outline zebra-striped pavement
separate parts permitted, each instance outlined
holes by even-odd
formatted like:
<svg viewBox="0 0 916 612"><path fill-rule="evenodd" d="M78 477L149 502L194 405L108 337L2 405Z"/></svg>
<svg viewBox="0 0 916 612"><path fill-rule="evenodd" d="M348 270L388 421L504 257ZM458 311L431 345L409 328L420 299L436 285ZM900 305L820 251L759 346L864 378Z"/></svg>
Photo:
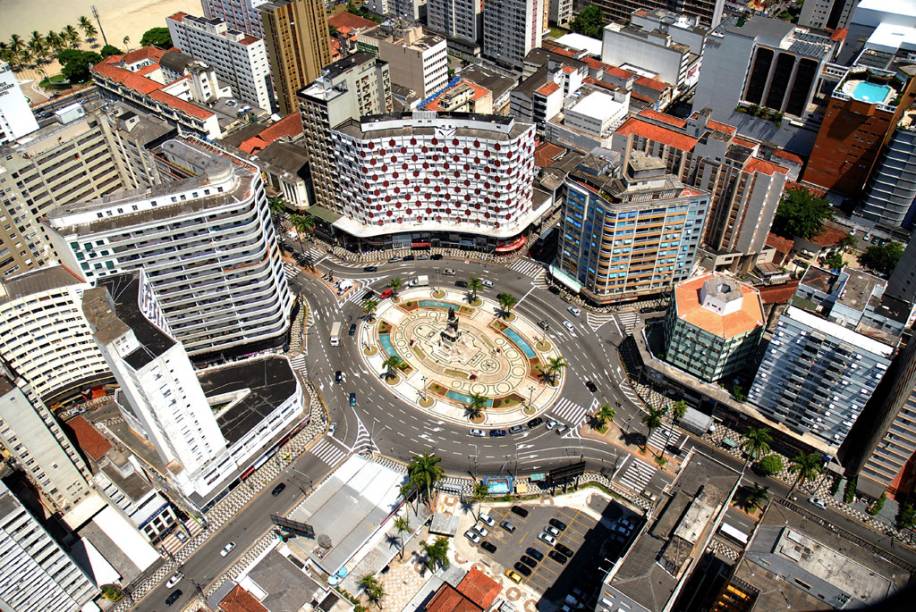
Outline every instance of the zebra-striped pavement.
<svg viewBox="0 0 916 612"><path fill-rule="evenodd" d="M640 494L647 486L656 472L654 467L632 456L629 465L617 481Z"/></svg>
<svg viewBox="0 0 916 612"><path fill-rule="evenodd" d="M587 408L570 400L563 398L550 410L549 415L556 420L566 423L572 428L578 426L584 419L590 409L594 409L597 405L597 400L593 400L591 406Z"/></svg>
<svg viewBox="0 0 916 612"><path fill-rule="evenodd" d="M616 314L618 322L625 335L630 335L635 327L639 317L638 312L620 312Z"/></svg>
<svg viewBox="0 0 916 612"><path fill-rule="evenodd" d="M357 429L357 437L354 446L353 451L358 454L370 454L378 451L378 448L373 441L369 432L363 423L362 420L357 417L358 428Z"/></svg>
<svg viewBox="0 0 916 612"><path fill-rule="evenodd" d="M313 448L309 452L317 458L332 467L339 465L349 453L349 451L342 448L343 444L330 437L325 437Z"/></svg>
<svg viewBox="0 0 916 612"><path fill-rule="evenodd" d="M667 446L676 446L681 437L678 431L667 427L662 427L660 428L656 428L649 437L647 442L648 446L652 447L660 451L664 451Z"/></svg>
<svg viewBox="0 0 916 612"><path fill-rule="evenodd" d="M346 303L354 303L358 304L362 302L370 289L371 285L384 277L373 277L371 278L354 280L353 287L343 296L337 298L338 304L342 305Z"/></svg>
<svg viewBox="0 0 916 612"><path fill-rule="evenodd" d="M586 311L586 320L589 327L595 332L608 322L614 320L615 316L611 313L594 313L590 311Z"/></svg>

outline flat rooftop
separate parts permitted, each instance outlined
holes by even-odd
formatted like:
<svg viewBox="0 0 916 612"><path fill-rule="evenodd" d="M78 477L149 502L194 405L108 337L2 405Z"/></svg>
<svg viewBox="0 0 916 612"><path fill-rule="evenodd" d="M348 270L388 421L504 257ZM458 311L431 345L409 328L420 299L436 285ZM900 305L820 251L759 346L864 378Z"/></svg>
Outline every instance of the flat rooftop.
<svg viewBox="0 0 916 612"><path fill-rule="evenodd" d="M277 611L291 611L307 609L306 605L311 603L316 606L321 602L313 600L316 593L323 593L324 587L295 565L287 558L275 550L270 552L249 571L247 579L252 581L267 594L260 603L268 610Z"/></svg>
<svg viewBox="0 0 916 612"><path fill-rule="evenodd" d="M32 295L84 283L74 272L62 266L54 266L20 274L0 281L0 305Z"/></svg>

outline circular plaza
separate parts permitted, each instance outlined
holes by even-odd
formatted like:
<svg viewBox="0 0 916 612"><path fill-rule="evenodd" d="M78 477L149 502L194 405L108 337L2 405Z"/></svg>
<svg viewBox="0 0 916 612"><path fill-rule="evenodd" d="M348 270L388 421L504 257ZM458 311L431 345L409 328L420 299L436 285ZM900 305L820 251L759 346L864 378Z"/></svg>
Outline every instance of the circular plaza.
<svg viewBox="0 0 916 612"><path fill-rule="evenodd" d="M521 424L544 412L559 398L565 377L563 358L543 332L527 319L487 298L458 290L422 287L405 290L379 304L372 318L365 321L360 330L360 351L369 368L383 381L389 390L431 416L472 426L499 428Z"/></svg>

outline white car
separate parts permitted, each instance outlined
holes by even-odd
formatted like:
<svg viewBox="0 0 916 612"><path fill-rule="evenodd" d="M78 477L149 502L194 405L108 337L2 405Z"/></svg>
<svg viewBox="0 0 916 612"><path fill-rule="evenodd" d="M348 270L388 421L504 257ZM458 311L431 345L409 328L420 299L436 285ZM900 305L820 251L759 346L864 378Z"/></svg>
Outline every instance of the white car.
<svg viewBox="0 0 916 612"><path fill-rule="evenodd" d="M235 548L236 544L235 542L229 542L221 549L220 554L223 557L225 557Z"/></svg>
<svg viewBox="0 0 916 612"><path fill-rule="evenodd" d="M557 427L558 423L558 422L550 418L549 417L546 421L546 429L551 430L552 430Z"/></svg>
<svg viewBox="0 0 916 612"><path fill-rule="evenodd" d="M482 279L482 281L481 281L484 287L491 288L494 286L494 282L488 279Z"/></svg>
<svg viewBox="0 0 916 612"><path fill-rule="evenodd" d="M550 546L554 546L557 542L556 538L552 535L546 532L541 532L537 537L544 542L550 545Z"/></svg>
<svg viewBox="0 0 916 612"><path fill-rule="evenodd" d="M184 577L183 573L179 572L169 578L166 584L166 588L172 588L181 581Z"/></svg>
<svg viewBox="0 0 916 612"><path fill-rule="evenodd" d="M479 517L479 520L487 525L487 526L492 527L495 525L495 521L490 515L482 513Z"/></svg>
<svg viewBox="0 0 916 612"><path fill-rule="evenodd" d="M473 436L478 437L486 437L486 432L480 429L470 429L469 433Z"/></svg>
<svg viewBox="0 0 916 612"><path fill-rule="evenodd" d="M575 329L572 323L567 320L564 320L562 324L567 330L571 335L576 335L575 330Z"/></svg>
<svg viewBox="0 0 916 612"><path fill-rule="evenodd" d="M567 309L573 316L578 317L582 314L579 308L574 306L569 306Z"/></svg>
<svg viewBox="0 0 916 612"><path fill-rule="evenodd" d="M559 531L556 527L549 525L544 529L544 533L549 534L552 536L557 536L559 535Z"/></svg>
<svg viewBox="0 0 916 612"><path fill-rule="evenodd" d="M476 525L474 528L481 537L485 537L489 534L489 530L485 526L481 525Z"/></svg>
<svg viewBox="0 0 916 612"><path fill-rule="evenodd" d="M467 530L463 535L474 544L479 544L481 540L481 536L474 528Z"/></svg>
<svg viewBox="0 0 916 612"><path fill-rule="evenodd" d="M811 504L821 509L826 510L827 506L823 500L817 497L812 497L808 499Z"/></svg>

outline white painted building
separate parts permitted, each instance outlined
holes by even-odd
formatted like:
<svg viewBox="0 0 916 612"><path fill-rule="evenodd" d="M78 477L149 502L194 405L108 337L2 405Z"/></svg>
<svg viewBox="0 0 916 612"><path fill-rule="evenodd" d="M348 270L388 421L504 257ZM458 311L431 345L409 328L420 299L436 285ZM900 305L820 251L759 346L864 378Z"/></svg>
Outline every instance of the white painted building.
<svg viewBox="0 0 916 612"><path fill-rule="evenodd" d="M13 140L38 129L38 125L31 110L28 98L23 94L14 73L9 64L0 62L0 145Z"/></svg>
<svg viewBox="0 0 916 612"><path fill-rule="evenodd" d="M99 200L65 206L53 211L47 222L55 248L69 268L79 270L92 282L109 275L143 269L155 290L171 330L192 355L212 353L258 343L274 345L282 342L288 329L293 300L288 287L259 169L255 165L196 140L172 140L162 144L161 153L172 164L197 176L142 192L127 192Z"/></svg>
<svg viewBox="0 0 916 612"><path fill-rule="evenodd" d="M544 31L545 0L488 0L484 7L484 34L483 55L499 64L518 70L522 69L525 57L532 49L540 47Z"/></svg>
<svg viewBox="0 0 916 612"><path fill-rule="evenodd" d="M421 17L421 9L427 4L427 0L365 0L363 6L369 10L377 14L395 17L401 17L411 21L419 21Z"/></svg>
<svg viewBox="0 0 916 612"><path fill-rule="evenodd" d="M560 27L565 28L569 26L573 18L573 0L549 0L549 21Z"/></svg>
<svg viewBox="0 0 916 612"><path fill-rule="evenodd" d="M166 18L173 45L189 55L202 60L215 69L221 82L229 86L236 97L261 109L272 110L276 105L272 101L272 87L265 43L260 39L229 27L225 21L198 17L181 12Z"/></svg>
<svg viewBox="0 0 916 612"><path fill-rule="evenodd" d="M383 26L360 35L358 41L360 48L373 47L378 58L388 63L391 82L411 90L420 98L424 98L444 88L448 81L448 61L446 40L442 36L428 32L421 26L398 27L387 27Z"/></svg>
<svg viewBox="0 0 916 612"><path fill-rule="evenodd" d="M798 22L799 26L833 30L846 27L855 10L858 0L804 0Z"/></svg>
<svg viewBox="0 0 916 612"><path fill-rule="evenodd" d="M201 4L205 17L212 19L217 19L227 22L231 28L252 36L263 39L264 35L262 22L258 7L265 3L269 0L201 0Z"/></svg>

